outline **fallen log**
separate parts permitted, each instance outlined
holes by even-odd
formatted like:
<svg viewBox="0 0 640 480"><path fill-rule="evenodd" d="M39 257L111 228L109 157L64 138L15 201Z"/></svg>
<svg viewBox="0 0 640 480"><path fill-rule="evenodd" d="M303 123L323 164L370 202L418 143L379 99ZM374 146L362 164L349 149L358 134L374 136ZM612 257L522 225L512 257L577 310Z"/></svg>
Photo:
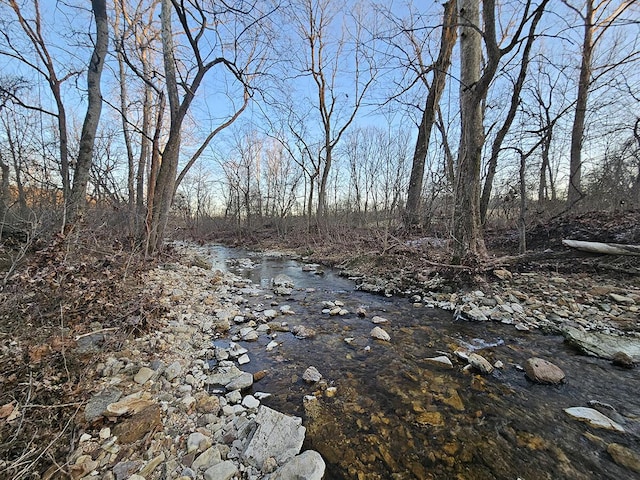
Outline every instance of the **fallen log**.
<svg viewBox="0 0 640 480"><path fill-rule="evenodd" d="M631 255L640 256L640 245L628 245L612 243L591 242L587 241L569 240L566 239L562 241L563 245L583 251L587 252L614 255Z"/></svg>

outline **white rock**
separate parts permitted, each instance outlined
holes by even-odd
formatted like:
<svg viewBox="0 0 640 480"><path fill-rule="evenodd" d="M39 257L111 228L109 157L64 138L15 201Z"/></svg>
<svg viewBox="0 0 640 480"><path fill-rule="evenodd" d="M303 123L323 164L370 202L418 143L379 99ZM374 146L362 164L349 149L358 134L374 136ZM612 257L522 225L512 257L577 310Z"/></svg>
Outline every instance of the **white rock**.
<svg viewBox="0 0 640 480"><path fill-rule="evenodd" d="M242 405L248 409L257 409L261 402L252 395L247 395L243 398L242 403Z"/></svg>
<svg viewBox="0 0 640 480"><path fill-rule="evenodd" d="M206 470L213 466L218 464L222 461L220 451L216 446L214 446L209 448L199 455L194 461L191 466L192 469L197 472L200 470Z"/></svg>
<svg viewBox="0 0 640 480"><path fill-rule="evenodd" d="M384 341L390 341L391 338L389 334L383 329L377 326L371 330L370 335L373 339L374 338Z"/></svg>
<svg viewBox="0 0 640 480"><path fill-rule="evenodd" d="M312 450L308 450L296 456L295 456L273 474L273 480L294 480L298 479L311 480L322 480L324 475L326 466L324 461L318 452Z"/></svg>
<svg viewBox="0 0 640 480"><path fill-rule="evenodd" d="M249 363L250 363L250 359L248 355L246 354L242 354L238 359L238 363L239 365L243 365Z"/></svg>
<svg viewBox="0 0 640 480"><path fill-rule="evenodd" d="M375 324L384 324L389 323L389 320L387 318L379 316L375 316L370 320Z"/></svg>
<svg viewBox="0 0 640 480"><path fill-rule="evenodd" d="M266 349L268 351L270 351L277 347L278 347L279 343L273 340L267 344Z"/></svg>
<svg viewBox="0 0 640 480"><path fill-rule="evenodd" d="M572 417L585 422L595 427L621 432L625 432L625 430L621 425L594 409L585 407L570 407L563 410Z"/></svg>
<svg viewBox="0 0 640 480"><path fill-rule="evenodd" d="M450 368L454 367L450 359L445 355L435 357L427 358L424 360L429 363L446 367Z"/></svg>
<svg viewBox="0 0 640 480"><path fill-rule="evenodd" d="M233 461L227 460L211 467L205 471L204 476L204 480L229 480L235 476L239 472Z"/></svg>
<svg viewBox="0 0 640 480"><path fill-rule="evenodd" d="M322 375L320 373L316 368L317 367L309 366L305 371L302 376L303 380L309 383L314 383L319 381L322 379Z"/></svg>
<svg viewBox="0 0 640 480"><path fill-rule="evenodd" d="M471 353L468 358L469 364L478 371L483 374L489 374L493 372L494 368L485 358L480 355L475 353Z"/></svg>

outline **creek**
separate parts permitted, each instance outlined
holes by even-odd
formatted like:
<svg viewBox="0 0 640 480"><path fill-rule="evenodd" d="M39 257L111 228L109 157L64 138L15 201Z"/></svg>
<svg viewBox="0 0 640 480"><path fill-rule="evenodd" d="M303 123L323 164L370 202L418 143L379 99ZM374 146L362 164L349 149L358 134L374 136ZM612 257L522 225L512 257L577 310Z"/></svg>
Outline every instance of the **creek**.
<svg viewBox="0 0 640 480"><path fill-rule="evenodd" d="M291 332L278 332L275 340L281 344L269 352L265 347L272 339L264 334L255 342L237 342L249 350L251 362L241 368L252 373L267 369L268 375L253 386L254 390L272 394L262 403L282 412L303 417L307 432L305 447L320 451L327 464L326 479L523 479L638 479L638 473L615 462L606 450L607 444L618 443L640 453L640 369L621 369L602 359L583 356L565 344L561 336L545 335L537 331L522 332L509 325L487 322L454 321L450 312L412 304L408 299L370 294L355 290L355 283L326 268L323 275L302 271L302 262L213 245L208 248L214 269L228 270L253 282L264 291L248 298L247 308L257 310L289 305L295 314L277 317L276 321L313 328L317 333L313 338L298 339ZM568 416L563 409L596 401L616 409L602 411L625 427L626 433L597 429ZM529 381L520 367L530 357L541 357L554 363L566 373L566 382L560 386L540 385ZM467 364L452 353L460 348L479 353L493 363L500 360L505 366L485 377L462 368ZM290 277L295 285L290 295L271 297L270 281L280 273ZM373 315L385 317L390 323L381 325L391 336L390 343L370 338ZM322 312L324 301L342 301L349 314L334 317ZM301 379L308 366L317 367L327 385L310 385ZM452 358L453 368L435 365L426 359L444 354ZM358 308L366 309L366 318L355 315ZM302 401L305 396L316 394L317 401ZM335 395L329 395L326 386L336 387Z"/></svg>

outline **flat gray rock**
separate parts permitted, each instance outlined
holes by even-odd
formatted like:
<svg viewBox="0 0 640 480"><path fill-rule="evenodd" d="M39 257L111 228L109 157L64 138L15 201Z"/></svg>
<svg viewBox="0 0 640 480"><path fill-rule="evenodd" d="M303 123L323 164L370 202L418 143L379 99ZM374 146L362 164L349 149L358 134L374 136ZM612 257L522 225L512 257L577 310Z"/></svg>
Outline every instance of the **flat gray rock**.
<svg viewBox="0 0 640 480"><path fill-rule="evenodd" d="M304 440L306 431L301 418L289 416L262 405L258 410L255 420L257 429L243 452L244 459L253 466L260 468L269 457L273 457L280 466L299 453Z"/></svg>
<svg viewBox="0 0 640 480"><path fill-rule="evenodd" d="M617 353L621 352L627 355L636 363L640 362L640 339L634 338L609 335L601 333L587 332L571 327L567 327L563 332L566 342L576 347L585 354L609 360L613 360Z"/></svg>
<svg viewBox="0 0 640 480"><path fill-rule="evenodd" d="M92 397L88 402L85 408L85 417L88 422L90 422L101 416L106 410L108 405L117 401L122 397L122 392L115 388L107 388L98 394Z"/></svg>

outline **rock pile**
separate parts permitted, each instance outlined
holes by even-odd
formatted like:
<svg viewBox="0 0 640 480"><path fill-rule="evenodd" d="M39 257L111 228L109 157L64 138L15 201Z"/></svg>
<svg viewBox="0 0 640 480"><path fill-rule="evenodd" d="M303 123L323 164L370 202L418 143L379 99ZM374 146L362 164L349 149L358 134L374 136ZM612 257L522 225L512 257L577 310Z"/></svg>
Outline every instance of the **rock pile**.
<svg viewBox="0 0 640 480"><path fill-rule="evenodd" d="M240 369L251 360L247 350L234 341L241 339L249 341L270 334L275 338L277 330L286 328L286 323L273 320L288 313L290 308L249 310L247 297L259 294L248 282L229 274L209 270L200 262L190 265L168 264L149 272L146 283L149 291L156 294L158 308L164 308L167 313L153 331L141 337L127 339L117 353L112 353L96 366L95 394L88 401L84 411L85 425L71 459L73 479L88 478L106 480L199 479L212 480L251 479L321 479L324 474L325 464L318 452L308 451L300 453L305 436L305 429L300 418L285 415L260 404L268 394L254 390L253 394L246 393L266 372L251 374ZM232 334L228 347L219 339L214 347L213 340ZM291 288L286 279L279 279L278 287Z"/></svg>

